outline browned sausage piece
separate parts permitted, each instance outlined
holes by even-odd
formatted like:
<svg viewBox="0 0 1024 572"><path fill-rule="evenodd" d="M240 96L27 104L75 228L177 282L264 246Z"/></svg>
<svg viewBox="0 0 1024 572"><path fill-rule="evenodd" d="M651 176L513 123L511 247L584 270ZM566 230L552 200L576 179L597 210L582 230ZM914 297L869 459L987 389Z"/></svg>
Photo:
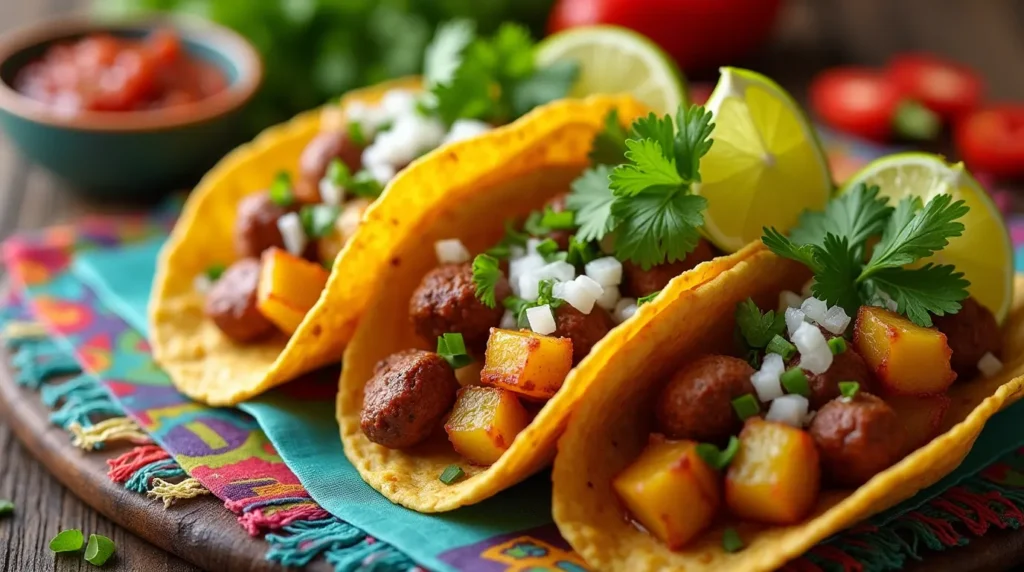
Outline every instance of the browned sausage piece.
<svg viewBox="0 0 1024 572"><path fill-rule="evenodd" d="M278 205L271 200L269 191L263 191L246 196L239 202L234 230L235 249L240 258L258 258L263 251L271 247L285 248L284 242L277 224L278 218L292 210Z"/></svg>
<svg viewBox="0 0 1024 572"><path fill-rule="evenodd" d="M973 298L969 297L961 302L961 309L957 314L933 317L933 322L937 329L946 335L948 345L952 351L951 365L958 375L958 379L969 379L977 375L977 362L989 351L998 357L1002 348L1002 336L997 322L992 312Z"/></svg>
<svg viewBox="0 0 1024 572"><path fill-rule="evenodd" d="M226 269L207 294L204 311L225 335L237 342L243 343L255 341L270 334L275 330L273 324L261 314L256 305L257 297L257 288L260 272L260 261L253 258L247 258L237 261Z"/></svg>
<svg viewBox="0 0 1024 572"><path fill-rule="evenodd" d="M837 485L855 487L865 483L878 473L886 469L901 458L906 437L904 427L894 410L881 399L869 393L860 392L853 398L848 400L844 398L834 399L818 410L810 424L809 431L818 449L825 474Z"/></svg>
<svg viewBox="0 0 1024 572"><path fill-rule="evenodd" d="M845 381L853 381L858 383L863 391L871 392L876 386L875 376L861 356L854 350L851 343L844 352L834 356L832 364L826 372L817 375L804 369L811 392L809 400L811 410L819 409L832 400L840 396L839 383ZM799 356L791 363L790 367L799 366L800 360ZM826 338L835 337L828 332Z"/></svg>
<svg viewBox="0 0 1024 572"><path fill-rule="evenodd" d="M742 428L742 422L734 411L731 401L746 394L756 395L755 390L749 379L755 371L746 361L729 356L711 355L698 359L676 373L663 389L656 405L656 418L659 431L672 439L688 439L702 442L723 443Z"/></svg>
<svg viewBox="0 0 1024 572"><path fill-rule="evenodd" d="M435 353L419 350L406 350L391 355L378 363L373 376L366 385L360 421L362 431L370 441L392 449L408 448L421 442L433 433L453 406L459 386L453 369L442 357Z"/></svg>
<svg viewBox="0 0 1024 572"><path fill-rule="evenodd" d="M570 236L574 234L572 230L552 230L543 238L551 238L558 244L559 250L564 251L568 250ZM566 210L566 200L568 193L562 193L552 198L545 203L545 209L550 207L552 211L558 213Z"/></svg>
<svg viewBox="0 0 1024 572"><path fill-rule="evenodd" d="M556 329L553 336L571 339L573 348L573 365L577 364L589 354L594 345L610 331L615 325L609 313L605 310L595 305L590 314L584 314L569 304L563 302L554 312L556 324Z"/></svg>
<svg viewBox="0 0 1024 572"><path fill-rule="evenodd" d="M701 239L694 250L685 259L654 266L644 271L641 266L630 261L623 262L624 280L624 295L637 298L657 292L665 288L672 279L703 262L714 258L715 254L708 242Z"/></svg>
<svg viewBox="0 0 1024 572"><path fill-rule="evenodd" d="M410 299L409 313L416 332L430 344L436 343L437 337L445 333L462 333L466 348L480 356L485 350L490 328L499 326L504 310L500 302L512 292L503 273L495 288L497 303L495 308L489 308L476 298L471 263L445 264L434 268L425 275Z"/></svg>
<svg viewBox="0 0 1024 572"><path fill-rule="evenodd" d="M312 204L322 202L319 193L319 185L333 159L339 159L348 168L350 173L354 174L362 168L361 157L363 147L355 144L345 132L331 131L325 131L317 135L304 149L299 161L299 175L295 190L297 198L303 203Z"/></svg>

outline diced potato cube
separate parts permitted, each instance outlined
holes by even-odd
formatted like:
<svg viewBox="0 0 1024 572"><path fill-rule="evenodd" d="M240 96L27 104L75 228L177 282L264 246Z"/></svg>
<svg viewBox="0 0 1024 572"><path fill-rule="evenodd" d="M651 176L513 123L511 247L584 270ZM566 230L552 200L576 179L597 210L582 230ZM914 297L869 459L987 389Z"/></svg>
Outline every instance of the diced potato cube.
<svg viewBox="0 0 1024 572"><path fill-rule="evenodd" d="M492 328L487 344L484 367L481 373L482 383L507 389L528 398L543 400L551 398L558 391L572 367L573 352L571 339L546 336L527 331L515 331Z"/></svg>
<svg viewBox="0 0 1024 572"><path fill-rule="evenodd" d="M468 386L459 390L455 405L445 426L448 437L456 451L473 464L482 465L490 465L497 461L511 445L517 434L529 424L531 419L529 414L514 394L503 389L490 387Z"/></svg>
<svg viewBox="0 0 1024 572"><path fill-rule="evenodd" d="M806 517L815 505L820 487L820 474L819 455L812 438L807 432L789 425L750 418L739 435L740 449L727 470L725 489L726 503L732 513L744 519L766 523L783 525L797 523Z"/></svg>
<svg viewBox="0 0 1024 572"><path fill-rule="evenodd" d="M261 313L281 330L289 335L295 332L304 317L317 301L329 278L329 272L320 265L294 256L283 250L276 248L271 248L263 252L261 259L261 271L257 291L257 307Z"/></svg>
<svg viewBox="0 0 1024 572"><path fill-rule="evenodd" d="M918 326L903 316L882 308L863 305L858 312L854 333L854 347L874 372L887 394L914 395L933 395L943 393L957 378L950 365L951 351L945 335L936 329Z"/></svg>
<svg viewBox="0 0 1024 572"><path fill-rule="evenodd" d="M721 492L718 473L705 463L696 452L696 443L691 441L669 441L653 439L641 455L613 480L613 487L633 517L672 550L680 549L706 529L715 518L721 503Z"/></svg>
<svg viewBox="0 0 1024 572"><path fill-rule="evenodd" d="M904 426L906 435L906 447L904 456L926 444L939 434L943 418L951 402L950 398L944 394L929 396L889 396L885 400L893 409Z"/></svg>

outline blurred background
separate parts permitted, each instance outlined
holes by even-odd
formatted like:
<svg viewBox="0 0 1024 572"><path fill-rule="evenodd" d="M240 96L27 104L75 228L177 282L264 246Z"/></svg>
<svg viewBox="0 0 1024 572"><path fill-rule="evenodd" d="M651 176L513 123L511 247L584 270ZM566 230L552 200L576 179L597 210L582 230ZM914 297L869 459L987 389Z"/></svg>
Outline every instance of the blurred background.
<svg viewBox="0 0 1024 572"><path fill-rule="evenodd" d="M34 1L0 0L0 34L63 12L84 12L117 17L153 11L202 17L226 25L250 40L264 58L264 84L246 111L237 137L242 141L263 128L328 101L352 88L420 71L423 51L439 22L458 17L474 20L482 32L491 32L506 19L524 23L537 38L568 27L595 22L621 24L651 36L675 59L686 75L694 98L706 96L722 64L750 67L773 77L805 105L813 79L821 72L838 66L863 66L881 71L895 56L907 52L925 52L961 67L983 86L980 102L1012 102L1024 99L1024 74L1018 73L1024 57L1024 3L1014 0L345 0L41 0ZM119 203L98 205L67 191L70 185L28 162L0 134L0 239L16 231L72 217L84 211L120 209ZM949 120L933 135L912 145L957 157ZM872 139L901 144L899 135L883 135ZM842 130L858 132L858 126L837 125ZM828 119L815 111L814 117L828 125Z"/></svg>

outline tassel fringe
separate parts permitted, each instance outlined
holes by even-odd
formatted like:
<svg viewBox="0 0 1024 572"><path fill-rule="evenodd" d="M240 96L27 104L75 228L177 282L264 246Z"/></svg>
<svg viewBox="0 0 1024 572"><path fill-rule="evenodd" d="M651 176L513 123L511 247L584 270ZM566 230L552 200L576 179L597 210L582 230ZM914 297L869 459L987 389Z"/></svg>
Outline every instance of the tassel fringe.
<svg viewBox="0 0 1024 572"><path fill-rule="evenodd" d="M104 443L114 441L128 441L139 444L150 443L152 439L131 419L124 416L107 419L89 427L85 427L75 422L70 423L67 428L72 434L72 444L84 450L93 450Z"/></svg>
<svg viewBox="0 0 1024 572"><path fill-rule="evenodd" d="M179 500L190 499L203 495L212 494L197 479L190 477L178 483L170 483L158 477L153 479L151 490L147 491L147 496L162 501L165 509L169 509L173 504Z"/></svg>

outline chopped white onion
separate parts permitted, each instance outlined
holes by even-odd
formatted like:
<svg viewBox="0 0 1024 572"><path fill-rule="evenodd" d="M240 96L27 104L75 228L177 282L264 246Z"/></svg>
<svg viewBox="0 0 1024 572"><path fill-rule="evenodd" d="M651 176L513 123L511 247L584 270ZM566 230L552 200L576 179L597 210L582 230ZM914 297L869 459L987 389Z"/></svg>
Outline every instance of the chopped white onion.
<svg viewBox="0 0 1024 572"><path fill-rule="evenodd" d="M581 313L589 315L593 308L597 297L593 295L575 281L568 281L554 284L552 295L556 298L564 300Z"/></svg>
<svg viewBox="0 0 1024 572"><path fill-rule="evenodd" d="M344 189L336 185L329 179L325 177L319 183L320 198L323 203L333 206L339 206L344 200L345 193Z"/></svg>
<svg viewBox="0 0 1024 572"><path fill-rule="evenodd" d="M790 337L794 334L801 325L805 323L805 316L803 312L796 308L787 308L785 311L785 321L787 326L787 330Z"/></svg>
<svg viewBox="0 0 1024 572"><path fill-rule="evenodd" d="M435 252L440 263L445 264L461 264L470 260L470 253L463 243L458 239L443 239L435 242Z"/></svg>
<svg viewBox="0 0 1024 572"><path fill-rule="evenodd" d="M988 378L993 377L999 373L1003 368L1003 363L994 355L990 352L986 352L978 362L977 367L984 377Z"/></svg>
<svg viewBox="0 0 1024 572"><path fill-rule="evenodd" d="M619 289L615 286L605 286L601 295L597 299L596 304L600 307L606 310L613 310L620 299L620 294Z"/></svg>
<svg viewBox="0 0 1024 572"><path fill-rule="evenodd" d="M501 329L512 330L518 330L518 323L515 314L510 310L506 310L503 315L500 322L499 326Z"/></svg>
<svg viewBox="0 0 1024 572"><path fill-rule="evenodd" d="M623 270L622 263L615 258L610 256L596 259L590 262L585 265L585 274L596 282L602 286L617 286L621 283Z"/></svg>
<svg viewBox="0 0 1024 572"><path fill-rule="evenodd" d="M838 336L843 335L852 320L846 313L844 309L839 304L829 308L826 312L823 320L819 324L831 333Z"/></svg>
<svg viewBox="0 0 1024 572"><path fill-rule="evenodd" d="M785 290L780 293L779 300L779 311L784 311L788 308L800 308L803 302L804 298L797 293L787 290Z"/></svg>
<svg viewBox="0 0 1024 572"><path fill-rule="evenodd" d="M394 178L397 173L396 169L392 165L385 163L364 163L364 166L373 178L383 185L386 185L390 180Z"/></svg>
<svg viewBox="0 0 1024 572"><path fill-rule="evenodd" d="M574 282L586 291L590 295L596 298L600 298L603 294L604 288L598 283L591 278L585 275L578 275L574 280Z"/></svg>
<svg viewBox="0 0 1024 572"><path fill-rule="evenodd" d="M444 125L438 120L422 116L417 113L396 116L392 128L379 134L370 145L363 150L362 159L365 166L386 164L394 167L407 165L424 151L436 148L441 142L445 133Z"/></svg>
<svg viewBox="0 0 1024 572"><path fill-rule="evenodd" d="M771 353L766 355L760 369L753 374L750 379L760 401L766 403L785 395L780 380L780 376L785 372L785 365L781 356L777 354Z"/></svg>
<svg viewBox="0 0 1024 572"><path fill-rule="evenodd" d="M444 140L445 144L472 138L487 132L494 128L489 124L480 120L470 119L457 119L453 123Z"/></svg>
<svg viewBox="0 0 1024 572"><path fill-rule="evenodd" d="M536 272L540 280L544 280L549 279L564 282L572 281L575 277L575 267L567 262L561 261L557 261L547 264Z"/></svg>
<svg viewBox="0 0 1024 572"><path fill-rule="evenodd" d="M301 256L307 244L307 237L302 226L301 220L298 213L294 212L289 212L279 217L277 221L277 226L281 234L286 250L293 255L297 256Z"/></svg>
<svg viewBox="0 0 1024 572"><path fill-rule="evenodd" d="M527 301L536 301L539 296L539 284L542 279L538 274L539 270L534 270L523 273L518 280L518 296Z"/></svg>
<svg viewBox="0 0 1024 572"><path fill-rule="evenodd" d="M831 365L834 356L823 335L816 325L804 322L791 337L792 342L800 352L800 367L812 373L819 374L826 372Z"/></svg>
<svg viewBox="0 0 1024 572"><path fill-rule="evenodd" d="M544 305L530 308L526 310L527 319L531 330L542 335L548 335L552 333L557 329L555 321L549 305Z"/></svg>
<svg viewBox="0 0 1024 572"><path fill-rule="evenodd" d="M193 287L196 292L201 295L206 295L212 287L213 282L205 272L201 272L195 276L193 283Z"/></svg>
<svg viewBox="0 0 1024 572"><path fill-rule="evenodd" d="M796 394L788 394L773 400L765 417L766 421L781 422L799 428L803 426L808 413L809 406L809 402L806 397Z"/></svg>
<svg viewBox="0 0 1024 572"><path fill-rule="evenodd" d="M521 293L519 287L521 279L525 274L535 272L547 264L540 255L533 254L520 257L509 262L509 281L513 291L516 295L521 297Z"/></svg>
<svg viewBox="0 0 1024 572"><path fill-rule="evenodd" d="M820 324L824 320L827 309L827 304L825 301L812 297L803 300L800 309L808 319Z"/></svg>
<svg viewBox="0 0 1024 572"><path fill-rule="evenodd" d="M416 112L416 96L412 91L404 89L393 89L386 92L382 97L380 101L380 106L387 115L393 118Z"/></svg>
<svg viewBox="0 0 1024 572"><path fill-rule="evenodd" d="M613 319L616 323L621 323L629 319L637 312L638 308L636 299L632 298L621 298L616 304L612 315Z"/></svg>
<svg viewBox="0 0 1024 572"><path fill-rule="evenodd" d="M377 105L371 106L359 101L353 101L346 106L344 110L347 121L359 124L363 135L369 139L373 139L380 127L384 124L389 121L386 112L381 106Z"/></svg>

